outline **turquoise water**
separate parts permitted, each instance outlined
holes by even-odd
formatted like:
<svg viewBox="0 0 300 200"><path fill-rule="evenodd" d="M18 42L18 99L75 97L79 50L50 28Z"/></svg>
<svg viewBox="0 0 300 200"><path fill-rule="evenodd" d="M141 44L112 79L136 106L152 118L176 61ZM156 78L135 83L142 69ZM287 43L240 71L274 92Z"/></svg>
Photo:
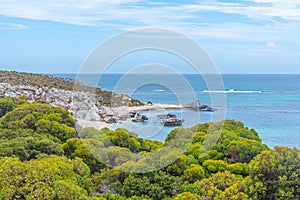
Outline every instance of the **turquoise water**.
<svg viewBox="0 0 300 200"><path fill-rule="evenodd" d="M263 140L263 142L270 146L281 145L293 147L300 147L300 75L222 75L225 91L217 93L213 91L207 92L208 88L200 76L196 75L183 75L191 86L192 90L188 90L183 84L179 83L173 75L130 75L133 83L139 80L153 80L153 82L142 85L135 89L133 93L131 87L135 87L135 84L129 83L118 85L118 82L123 75L112 74L102 76L100 81L97 85L104 90L115 91L127 94L133 97L146 102L149 101L156 103L182 103L192 101L192 93L195 93L197 98L203 103L211 105L211 96L226 96L226 106L217 103L213 106L219 110L216 112L226 112L226 119L234 119L244 122L246 126L256 129ZM158 113L144 113L152 118L146 124L134 124L130 122L124 122L121 126L137 132L142 137L153 139L163 140L167 134L172 128L162 126L156 116ZM212 113L203 113L172 111L166 111L182 116L185 120L183 126L189 127L198 122L212 121L211 117ZM86 84L94 85L92 80L98 80L98 76L92 75L87 75L88 79L82 80ZM158 84L161 79L170 81L172 88L168 88ZM55 75L61 77L76 78L75 74L57 74ZM179 101L178 96L182 97Z"/></svg>

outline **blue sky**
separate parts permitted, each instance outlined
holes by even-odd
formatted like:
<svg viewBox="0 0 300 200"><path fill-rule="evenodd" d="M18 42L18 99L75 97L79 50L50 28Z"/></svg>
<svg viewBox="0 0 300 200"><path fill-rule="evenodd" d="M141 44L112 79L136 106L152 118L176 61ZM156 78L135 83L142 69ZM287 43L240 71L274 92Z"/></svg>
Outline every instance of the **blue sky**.
<svg viewBox="0 0 300 200"><path fill-rule="evenodd" d="M63 1L57 0L48 1L28 0L0 0L0 69L36 72L51 73L60 72L65 73L77 72L81 64L93 49L102 42L114 35L129 30L141 27L154 27L170 29L186 35L199 43L208 53L222 73L300 73L300 0L245 0L241 1L215 0L198 1L194 0L187 1L153 0L88 0L84 1L74 0L67 0ZM129 67L133 65L135 59L139 58L141 64L144 57L140 55L132 56L117 63ZM186 72L184 64L166 55L165 59L173 60L169 63L179 71ZM148 58L144 62L149 62L149 56L145 53L144 58ZM160 55L162 60L165 55Z"/></svg>

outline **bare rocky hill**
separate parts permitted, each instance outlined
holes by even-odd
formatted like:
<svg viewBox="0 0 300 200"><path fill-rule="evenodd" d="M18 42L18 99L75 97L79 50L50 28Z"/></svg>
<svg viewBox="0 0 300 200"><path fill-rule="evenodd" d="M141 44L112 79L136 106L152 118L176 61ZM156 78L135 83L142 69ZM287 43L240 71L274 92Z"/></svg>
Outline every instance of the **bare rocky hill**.
<svg viewBox="0 0 300 200"><path fill-rule="evenodd" d="M37 74L9 71L0 71L0 98L7 97L19 97L23 96L27 101L32 102L36 101L43 102L69 110L76 118L89 120L102 121L107 116L111 116L113 115L111 107L126 106L138 106L145 105L141 102L131 98L129 96L101 90L102 89L86 86L75 80L64 78L57 78L51 75Z"/></svg>

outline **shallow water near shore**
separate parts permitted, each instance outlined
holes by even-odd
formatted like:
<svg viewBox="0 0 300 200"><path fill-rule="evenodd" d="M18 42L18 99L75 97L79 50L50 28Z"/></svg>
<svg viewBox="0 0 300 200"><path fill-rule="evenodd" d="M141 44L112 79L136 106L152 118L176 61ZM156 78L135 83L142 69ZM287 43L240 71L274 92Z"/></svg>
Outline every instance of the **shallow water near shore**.
<svg viewBox="0 0 300 200"><path fill-rule="evenodd" d="M194 91L187 91L179 84L174 83L174 87L172 91L169 89L157 84L147 84L137 89L131 96L145 102L150 101L155 103L175 104L179 102L174 93L186 95L185 101L189 103L188 92L195 92L196 96L201 102L210 106L211 102L210 95L215 94L223 94L226 96L227 104L225 108L220 105L215 105L219 111L226 108L226 119L234 119L244 122L246 126L257 130L264 143L272 147L278 145L300 148L300 75L222 75L224 81L225 87L223 91L209 91L205 83L199 75L184 75L192 87ZM172 127L162 127L161 120L154 118L160 113L156 111L152 111L144 114L153 116L150 121L144 124L136 124L128 120L117 126L111 126L111 128L122 127L136 132L142 137L150 139L164 140L169 131L173 129ZM116 74L104 74L101 79L98 86L104 90L114 91L114 87L122 75ZM184 111L185 121L182 126L187 127L195 125L194 117L189 117L192 111ZM211 113L199 112L200 119L199 122L204 122L211 121ZM76 74L55 74L60 77L75 78ZM117 88L127 95L132 88ZM183 114L176 110L168 110L168 112L176 114L180 117ZM171 80L170 75L159 75ZM92 78L99 78L95 75L86 75ZM150 75L133 75L143 78L143 76L152 76Z"/></svg>
<svg viewBox="0 0 300 200"><path fill-rule="evenodd" d="M174 114L179 118L184 118L183 127L190 127L202 121L210 121L211 113L207 112L202 112L200 113L195 111L179 110L169 110L165 111L156 111L140 112L149 117L149 120L144 122L137 122L139 123L132 122L132 118L115 125L111 125L108 127L112 129L121 128L125 128L131 131L138 133L140 137L142 137L146 139L164 141L169 132L177 127L167 126L162 125L163 119L159 119L158 115L169 114L167 113Z"/></svg>

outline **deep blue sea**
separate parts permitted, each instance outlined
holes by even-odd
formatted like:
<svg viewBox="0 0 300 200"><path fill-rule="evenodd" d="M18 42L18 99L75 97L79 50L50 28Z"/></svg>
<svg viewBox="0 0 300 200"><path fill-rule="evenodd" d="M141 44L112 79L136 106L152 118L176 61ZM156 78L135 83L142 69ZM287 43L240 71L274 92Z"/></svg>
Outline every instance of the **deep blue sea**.
<svg viewBox="0 0 300 200"><path fill-rule="evenodd" d="M170 103L182 103L192 101L192 92L203 103L211 106L211 99L215 94L216 98L222 97L226 97L226 105L213 104L218 110L215 114L218 112L226 112L225 119L233 119L241 121L248 127L256 129L265 144L271 147L281 145L300 148L300 75L222 75L224 86L224 90L211 91L199 75L188 74L183 76L192 89L187 89L186 86L173 75L130 75L125 84L121 81L123 76L119 74L107 74L102 76L99 82L97 81L97 86L104 90L127 94L134 98L147 102L172 104ZM172 128L166 127L162 127L159 121L155 116L161 113L144 113L152 118L147 124L135 124L131 122L125 122L118 126L123 127L136 132L142 137L152 139L163 140ZM188 113L193 111L188 111L184 114L179 111L171 111L165 111L184 117L185 121L183 125L187 127L194 125L195 121L195 114ZM202 112L196 114L200 116L198 122L215 121L211 118L214 113L206 113ZM88 77L82 82L94 86L94 81L99 79L99 76L93 75L85 75ZM76 74L54 74L58 77L76 78ZM167 86L159 83L163 83L167 83Z"/></svg>

